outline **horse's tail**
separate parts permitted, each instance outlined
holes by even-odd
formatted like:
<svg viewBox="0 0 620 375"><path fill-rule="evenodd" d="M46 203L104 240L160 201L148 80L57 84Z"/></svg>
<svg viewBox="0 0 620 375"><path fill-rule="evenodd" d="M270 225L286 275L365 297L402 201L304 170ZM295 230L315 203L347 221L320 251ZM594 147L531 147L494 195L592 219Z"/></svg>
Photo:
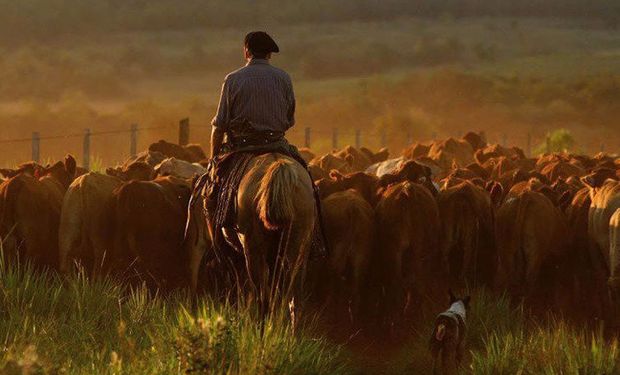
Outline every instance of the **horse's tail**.
<svg viewBox="0 0 620 375"><path fill-rule="evenodd" d="M295 211L294 206L294 195L292 190L296 188L298 181L298 176L296 172L292 161L285 159L278 159L268 167L266 172L261 180L259 189L257 195L259 216L265 227L270 230L280 229L286 224L292 222Z"/></svg>

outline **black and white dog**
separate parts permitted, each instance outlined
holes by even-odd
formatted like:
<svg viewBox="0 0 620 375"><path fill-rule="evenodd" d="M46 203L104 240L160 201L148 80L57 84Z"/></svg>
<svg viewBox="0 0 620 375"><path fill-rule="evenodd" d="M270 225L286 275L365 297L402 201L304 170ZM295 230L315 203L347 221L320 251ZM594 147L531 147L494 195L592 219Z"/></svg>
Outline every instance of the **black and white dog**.
<svg viewBox="0 0 620 375"><path fill-rule="evenodd" d="M439 314L436 319L434 329L430 341L430 349L433 360L433 374L439 374L437 363L441 354L441 374L453 374L457 373L459 367L463 356L465 344L466 332L467 328L466 323L466 314L469 307L470 297L458 298L453 295L452 291L449 291L450 301L450 307L445 311Z"/></svg>

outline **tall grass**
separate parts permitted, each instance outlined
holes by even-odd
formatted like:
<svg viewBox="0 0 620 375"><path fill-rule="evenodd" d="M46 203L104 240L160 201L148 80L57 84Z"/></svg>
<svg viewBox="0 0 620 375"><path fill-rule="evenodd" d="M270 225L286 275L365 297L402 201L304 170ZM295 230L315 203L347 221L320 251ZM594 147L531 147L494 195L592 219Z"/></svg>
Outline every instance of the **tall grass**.
<svg viewBox="0 0 620 375"><path fill-rule="evenodd" d="M144 288L129 290L114 280L89 280L82 274L66 279L52 273L35 273L30 266L18 265L8 266L2 262L0 269L0 338L3 349L0 355L0 373L57 373L88 374L99 373L164 374L189 372L221 374L234 373L253 374L328 373L332 374L345 373L348 369L340 357L338 348L315 336L314 327L310 322L294 335L285 309L272 315L260 324L251 305L237 306L201 299L195 304L188 295L178 293L164 297L151 294Z"/></svg>
<svg viewBox="0 0 620 375"><path fill-rule="evenodd" d="M386 343L373 343L379 350L370 355L353 351L344 351L321 336L319 328L313 321L307 322L294 332L285 306L264 320L257 319L256 307L249 303L228 304L203 297L196 301L183 292L163 296L150 294L145 287L129 289L113 279L90 280L81 273L66 278L50 272L35 272L28 264L7 265L0 260L0 369L0 373L142 374L199 373L232 374L341 374L354 372L368 374L431 373L431 361L427 346L436 314L446 308L447 301L440 303L426 300L409 329L407 339L392 348ZM620 374L620 351L616 340L607 340L600 333L574 327L558 319L535 319L521 307L511 304L508 298L477 289L473 294L471 308L468 312L467 354L464 359L463 372L475 374Z"/></svg>
<svg viewBox="0 0 620 375"><path fill-rule="evenodd" d="M472 293L471 307L467 315L467 328L466 353L461 368L463 373L482 374L620 374L620 353L617 340L606 340L601 333L576 328L561 320L552 318L534 318L521 306L512 304L507 297L494 295L483 290L477 290ZM426 306L415 321L410 341L406 342L394 357L384 361L380 366L393 374L425 374L432 373L432 360L429 354L428 341L431 335L436 314L447 308L447 300L442 305L427 300ZM383 373L380 369L372 372Z"/></svg>

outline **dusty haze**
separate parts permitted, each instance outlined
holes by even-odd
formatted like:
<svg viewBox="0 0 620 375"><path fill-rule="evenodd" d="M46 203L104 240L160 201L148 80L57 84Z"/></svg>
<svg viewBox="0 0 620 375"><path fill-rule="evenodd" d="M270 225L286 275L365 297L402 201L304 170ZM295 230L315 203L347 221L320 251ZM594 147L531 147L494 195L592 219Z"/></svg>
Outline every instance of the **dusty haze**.
<svg viewBox="0 0 620 375"><path fill-rule="evenodd" d="M620 151L620 4L616 1L551 0L547 1L439 1L260 1L183 1L81 1L31 0L3 3L0 18L0 165L10 165L30 159L30 136L36 130L43 138L40 151L44 160L56 159L68 151L80 156L83 129L111 133L92 137L92 156L100 164L110 164L123 160L129 152L129 125L137 122L141 128L158 128L139 132L139 148L160 138L176 139L178 120L189 116L191 123L191 141L207 145L208 124L214 112L223 76L242 65L241 42L247 30L264 29L279 42L282 51L272 62L292 74L298 98L298 123L289 138L301 145L305 126L312 129L311 146L320 153L331 149L333 128L339 128L339 145L353 143L356 128L361 131L363 145L380 147L382 132L394 155L408 141L459 135L466 130L484 130L490 140L525 146L530 133L533 153L543 143L547 132L562 128L569 129L575 140L572 152Z"/></svg>

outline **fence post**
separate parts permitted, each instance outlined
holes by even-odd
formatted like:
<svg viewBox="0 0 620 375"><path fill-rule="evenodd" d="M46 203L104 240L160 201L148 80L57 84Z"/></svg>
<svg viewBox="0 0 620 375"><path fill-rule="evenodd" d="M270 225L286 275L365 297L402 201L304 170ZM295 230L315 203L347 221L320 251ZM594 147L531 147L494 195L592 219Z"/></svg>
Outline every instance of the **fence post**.
<svg viewBox="0 0 620 375"><path fill-rule="evenodd" d="M333 128L332 131L332 148L335 150L339 149L338 148L338 130L337 128Z"/></svg>
<svg viewBox="0 0 620 375"><path fill-rule="evenodd" d="M37 163L40 163L40 136L39 132L33 132L32 135L32 160Z"/></svg>
<svg viewBox="0 0 620 375"><path fill-rule="evenodd" d="M89 129L85 129L85 132L83 142L83 165L82 165L86 170L90 170L90 148L91 130Z"/></svg>
<svg viewBox="0 0 620 375"><path fill-rule="evenodd" d="M547 134L546 139L546 152L548 155L551 151L551 147L550 138Z"/></svg>
<svg viewBox="0 0 620 375"><path fill-rule="evenodd" d="M190 129L189 118L184 118L186 119L182 119L179 123L179 145L187 145L189 142L189 137Z"/></svg>
<svg viewBox="0 0 620 375"><path fill-rule="evenodd" d="M304 144L306 148L310 148L311 142L311 129L310 127L306 127L304 137L305 135Z"/></svg>
<svg viewBox="0 0 620 375"><path fill-rule="evenodd" d="M503 147L507 147L507 136L504 132L504 134L502 134L502 145Z"/></svg>
<svg viewBox="0 0 620 375"><path fill-rule="evenodd" d="M409 129L408 128L406 135L406 140L407 146L411 145L413 143L413 139L411 130Z"/></svg>
<svg viewBox="0 0 620 375"><path fill-rule="evenodd" d="M130 129L130 157L134 158L137 154L137 139L138 125L136 124L131 124Z"/></svg>
<svg viewBox="0 0 620 375"><path fill-rule="evenodd" d="M527 133L527 142L526 147L527 157L531 157L532 156L531 143L531 133Z"/></svg>
<svg viewBox="0 0 620 375"><path fill-rule="evenodd" d="M382 148L386 147L387 141L386 135L386 131L385 129L381 129L380 137L381 147Z"/></svg>
<svg viewBox="0 0 620 375"><path fill-rule="evenodd" d="M359 149L361 146L361 131L360 129L356 129L355 132L355 147Z"/></svg>
<svg viewBox="0 0 620 375"><path fill-rule="evenodd" d="M600 144L600 153L604 153L605 149L605 144L606 143L602 142Z"/></svg>

